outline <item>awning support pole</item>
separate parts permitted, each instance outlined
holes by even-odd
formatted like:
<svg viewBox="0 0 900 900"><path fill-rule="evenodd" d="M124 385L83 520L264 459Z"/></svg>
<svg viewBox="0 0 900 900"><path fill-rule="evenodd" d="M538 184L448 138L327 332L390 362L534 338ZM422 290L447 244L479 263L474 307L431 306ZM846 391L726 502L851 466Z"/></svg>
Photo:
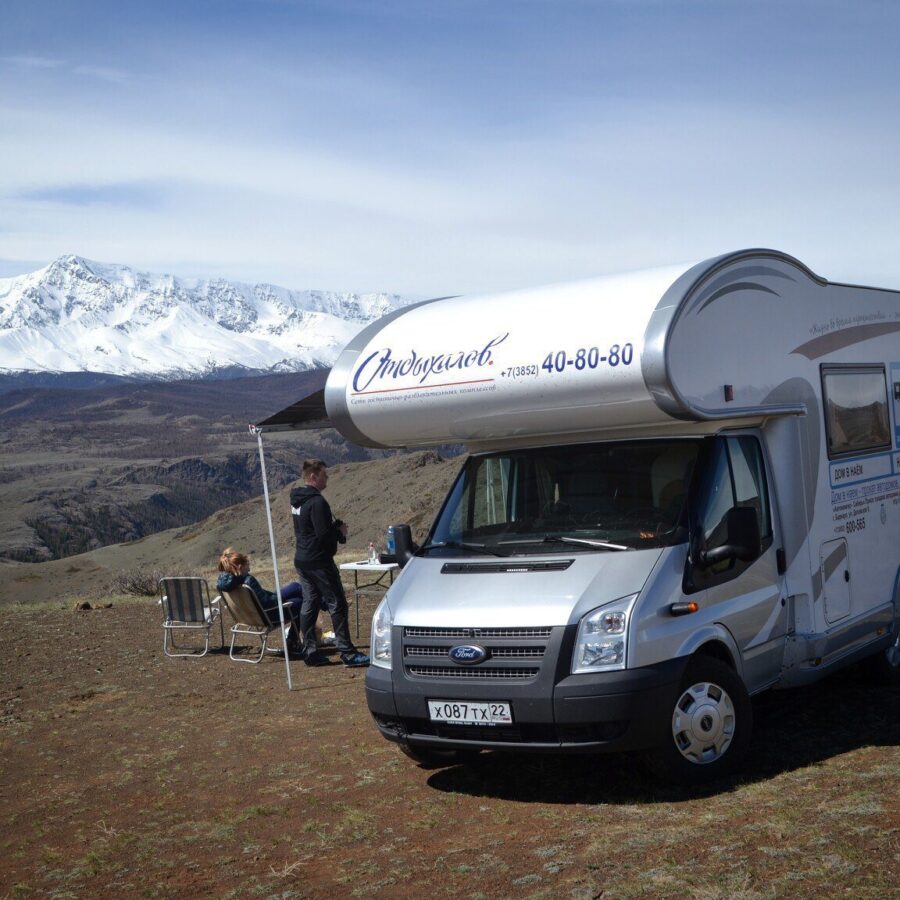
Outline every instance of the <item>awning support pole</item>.
<svg viewBox="0 0 900 900"><path fill-rule="evenodd" d="M288 690L292 690L292 684L284 614L279 576L273 525L262 441L262 430L251 425L249 430L257 436L261 469L261 475L264 492L265 506L268 525L276 594L278 599L278 603L287 679Z"/></svg>

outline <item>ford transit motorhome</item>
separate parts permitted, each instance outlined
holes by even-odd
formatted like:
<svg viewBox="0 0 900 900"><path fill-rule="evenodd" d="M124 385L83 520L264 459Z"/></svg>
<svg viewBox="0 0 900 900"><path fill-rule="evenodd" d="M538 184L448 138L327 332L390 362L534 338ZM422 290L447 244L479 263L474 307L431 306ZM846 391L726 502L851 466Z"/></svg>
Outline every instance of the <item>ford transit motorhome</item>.
<svg viewBox="0 0 900 900"><path fill-rule="evenodd" d="M427 764L488 748L547 752L648 751L655 767L674 780L701 781L730 770L748 744L752 728L750 696L768 688L807 683L863 658L883 677L896 680L900 654L900 293L826 282L789 255L752 249L693 265L501 294L430 301L400 311L369 326L344 350L329 377L323 396L330 420L348 439L371 447L415 447L462 442L471 451L424 544L414 549L397 529L403 570L375 613L366 690L369 708L382 735Z"/></svg>

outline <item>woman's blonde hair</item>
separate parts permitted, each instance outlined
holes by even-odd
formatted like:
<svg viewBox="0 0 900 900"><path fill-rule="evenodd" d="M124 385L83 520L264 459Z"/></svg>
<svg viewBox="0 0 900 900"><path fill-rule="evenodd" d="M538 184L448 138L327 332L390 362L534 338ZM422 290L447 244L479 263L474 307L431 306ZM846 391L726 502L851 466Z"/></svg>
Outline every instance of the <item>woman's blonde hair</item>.
<svg viewBox="0 0 900 900"><path fill-rule="evenodd" d="M241 570L244 566L249 564L249 559L246 555L228 547L222 553L219 559L218 566L218 571L227 572L233 575L239 575Z"/></svg>

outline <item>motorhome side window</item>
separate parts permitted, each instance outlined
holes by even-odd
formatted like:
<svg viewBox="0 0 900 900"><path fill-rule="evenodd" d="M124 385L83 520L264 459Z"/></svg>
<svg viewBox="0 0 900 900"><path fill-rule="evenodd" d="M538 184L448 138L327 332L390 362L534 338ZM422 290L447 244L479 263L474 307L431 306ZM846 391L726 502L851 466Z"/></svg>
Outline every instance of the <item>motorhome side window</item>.
<svg viewBox="0 0 900 900"><path fill-rule="evenodd" d="M537 544L541 552L609 552L618 549L603 544L618 544L623 549L667 546L687 541L686 494L702 442L698 440L648 440L534 448L470 457L440 515L430 539L431 553L454 555L487 550L501 555L533 553Z"/></svg>
<svg viewBox="0 0 900 900"><path fill-rule="evenodd" d="M687 591L694 591L734 578L746 569L772 542L772 523L763 455L758 441L754 436L744 435L717 439L713 443L700 493L699 526L700 532L694 556L699 560L702 554L733 543L734 516L732 511L738 509L750 509L754 512L759 531L760 544L753 558L742 560L730 556L707 565L698 565L687 575L686 584Z"/></svg>
<svg viewBox="0 0 900 900"><path fill-rule="evenodd" d="M887 385L884 366L867 366L822 366L822 375L826 428L829 458L859 454L891 447L888 407Z"/></svg>

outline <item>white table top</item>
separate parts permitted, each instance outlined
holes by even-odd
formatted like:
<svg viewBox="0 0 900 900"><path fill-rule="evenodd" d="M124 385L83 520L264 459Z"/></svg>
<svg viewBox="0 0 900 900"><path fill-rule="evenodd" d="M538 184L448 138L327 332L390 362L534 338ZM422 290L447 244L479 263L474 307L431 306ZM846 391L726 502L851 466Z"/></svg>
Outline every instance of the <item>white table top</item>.
<svg viewBox="0 0 900 900"><path fill-rule="evenodd" d="M395 562L393 563L372 563L367 560L361 560L363 561L343 563L338 567L342 570L346 570L376 572L385 572L399 568L399 564Z"/></svg>

